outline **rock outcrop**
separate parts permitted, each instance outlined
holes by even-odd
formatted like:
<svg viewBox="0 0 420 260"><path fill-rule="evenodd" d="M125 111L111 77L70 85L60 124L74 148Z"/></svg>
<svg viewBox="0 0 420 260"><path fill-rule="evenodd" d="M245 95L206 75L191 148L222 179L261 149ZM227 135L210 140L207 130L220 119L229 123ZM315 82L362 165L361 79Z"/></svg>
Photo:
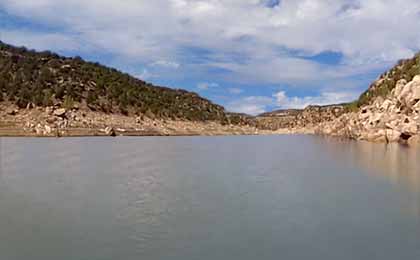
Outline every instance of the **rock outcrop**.
<svg viewBox="0 0 420 260"><path fill-rule="evenodd" d="M420 126L420 75L416 75L409 83L404 79L399 80L396 84L395 88L385 97L379 96L375 98L371 104L363 106L356 112L348 113L342 115L336 119L328 122L323 122L316 127L316 133L326 135L346 137L358 140L363 140L377 142L397 142L411 144L409 145L419 144Z"/></svg>
<svg viewBox="0 0 420 260"><path fill-rule="evenodd" d="M337 118L345 113L347 111L343 105L331 105L329 106L308 106L307 108L299 110L299 109L278 110L273 112L263 114L257 117L256 120L257 127L261 129L271 130L286 129L297 129L310 128L321 123L331 121Z"/></svg>

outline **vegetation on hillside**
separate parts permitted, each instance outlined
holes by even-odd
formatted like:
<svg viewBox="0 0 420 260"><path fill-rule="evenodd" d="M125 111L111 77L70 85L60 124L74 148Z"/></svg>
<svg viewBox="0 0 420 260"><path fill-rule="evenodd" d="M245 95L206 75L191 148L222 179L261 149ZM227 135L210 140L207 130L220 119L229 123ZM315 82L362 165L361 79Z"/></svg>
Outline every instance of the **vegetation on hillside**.
<svg viewBox="0 0 420 260"><path fill-rule="evenodd" d="M224 108L188 91L155 86L114 69L103 66L97 63L87 62L80 57L68 58L49 52L36 52L23 47L19 48L0 42L0 101L4 100L13 102L20 107L24 108L32 104L39 106L49 106L58 104L63 107L72 108L75 104L84 105L90 109L107 113L142 114L154 118L167 118L200 121L213 120L225 122L227 118Z"/></svg>
<svg viewBox="0 0 420 260"><path fill-rule="evenodd" d="M357 106L358 107L369 104L374 98L380 96L385 97L395 88L396 84L399 80L404 79L408 82L412 80L416 75L420 75L420 52L413 57L414 58L404 60L400 60L397 65L387 72L381 75L379 79L369 87L369 89L364 92L357 101L348 105L348 106L353 107Z"/></svg>

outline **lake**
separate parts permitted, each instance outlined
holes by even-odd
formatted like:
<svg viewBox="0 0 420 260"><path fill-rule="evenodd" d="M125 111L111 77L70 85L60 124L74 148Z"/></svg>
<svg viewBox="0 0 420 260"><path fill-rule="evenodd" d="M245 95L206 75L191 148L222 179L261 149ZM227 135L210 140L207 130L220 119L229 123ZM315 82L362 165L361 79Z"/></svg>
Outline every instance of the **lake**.
<svg viewBox="0 0 420 260"><path fill-rule="evenodd" d="M0 138L0 260L6 260L189 260L245 260L268 259L371 260L420 259L420 150L403 146L365 143L296 135L290 136L186 137L100 138L31 139L27 138Z"/></svg>

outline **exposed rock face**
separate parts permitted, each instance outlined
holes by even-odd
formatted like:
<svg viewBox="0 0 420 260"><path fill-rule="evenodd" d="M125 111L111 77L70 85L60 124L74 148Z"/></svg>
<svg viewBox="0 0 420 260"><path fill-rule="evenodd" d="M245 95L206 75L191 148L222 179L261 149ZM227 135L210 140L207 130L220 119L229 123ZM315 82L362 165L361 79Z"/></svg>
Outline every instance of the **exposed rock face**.
<svg viewBox="0 0 420 260"><path fill-rule="evenodd" d="M114 137L116 136L116 132L115 132L114 128L110 127L106 127L104 130L105 135Z"/></svg>
<svg viewBox="0 0 420 260"><path fill-rule="evenodd" d="M257 126L262 129L272 130L285 129L283 128L292 129L309 128L313 126L317 125L323 122L332 121L340 116L345 113L345 108L341 105L333 105L329 106L309 106L302 110L294 109L284 110L280 110L269 113L263 114L257 117Z"/></svg>
<svg viewBox="0 0 420 260"><path fill-rule="evenodd" d="M414 77L412 81L408 82L404 79L398 81L394 89L384 98L380 96L375 98L371 104L361 107L358 112L344 114L332 121L321 123L316 129L316 133L328 135L339 136L362 140L377 142L397 142L406 143L414 145L419 143L420 125L420 75Z"/></svg>

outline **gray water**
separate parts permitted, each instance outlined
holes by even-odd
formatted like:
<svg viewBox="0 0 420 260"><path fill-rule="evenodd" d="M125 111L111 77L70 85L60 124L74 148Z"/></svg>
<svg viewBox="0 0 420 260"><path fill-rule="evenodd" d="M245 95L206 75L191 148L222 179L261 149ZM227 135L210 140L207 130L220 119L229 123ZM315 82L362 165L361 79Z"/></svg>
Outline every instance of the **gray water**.
<svg viewBox="0 0 420 260"><path fill-rule="evenodd" d="M339 141L308 136L259 136L254 137L93 138L45 139L0 138L0 260L202 260L312 259L327 260L420 259L420 150L397 146Z"/></svg>

